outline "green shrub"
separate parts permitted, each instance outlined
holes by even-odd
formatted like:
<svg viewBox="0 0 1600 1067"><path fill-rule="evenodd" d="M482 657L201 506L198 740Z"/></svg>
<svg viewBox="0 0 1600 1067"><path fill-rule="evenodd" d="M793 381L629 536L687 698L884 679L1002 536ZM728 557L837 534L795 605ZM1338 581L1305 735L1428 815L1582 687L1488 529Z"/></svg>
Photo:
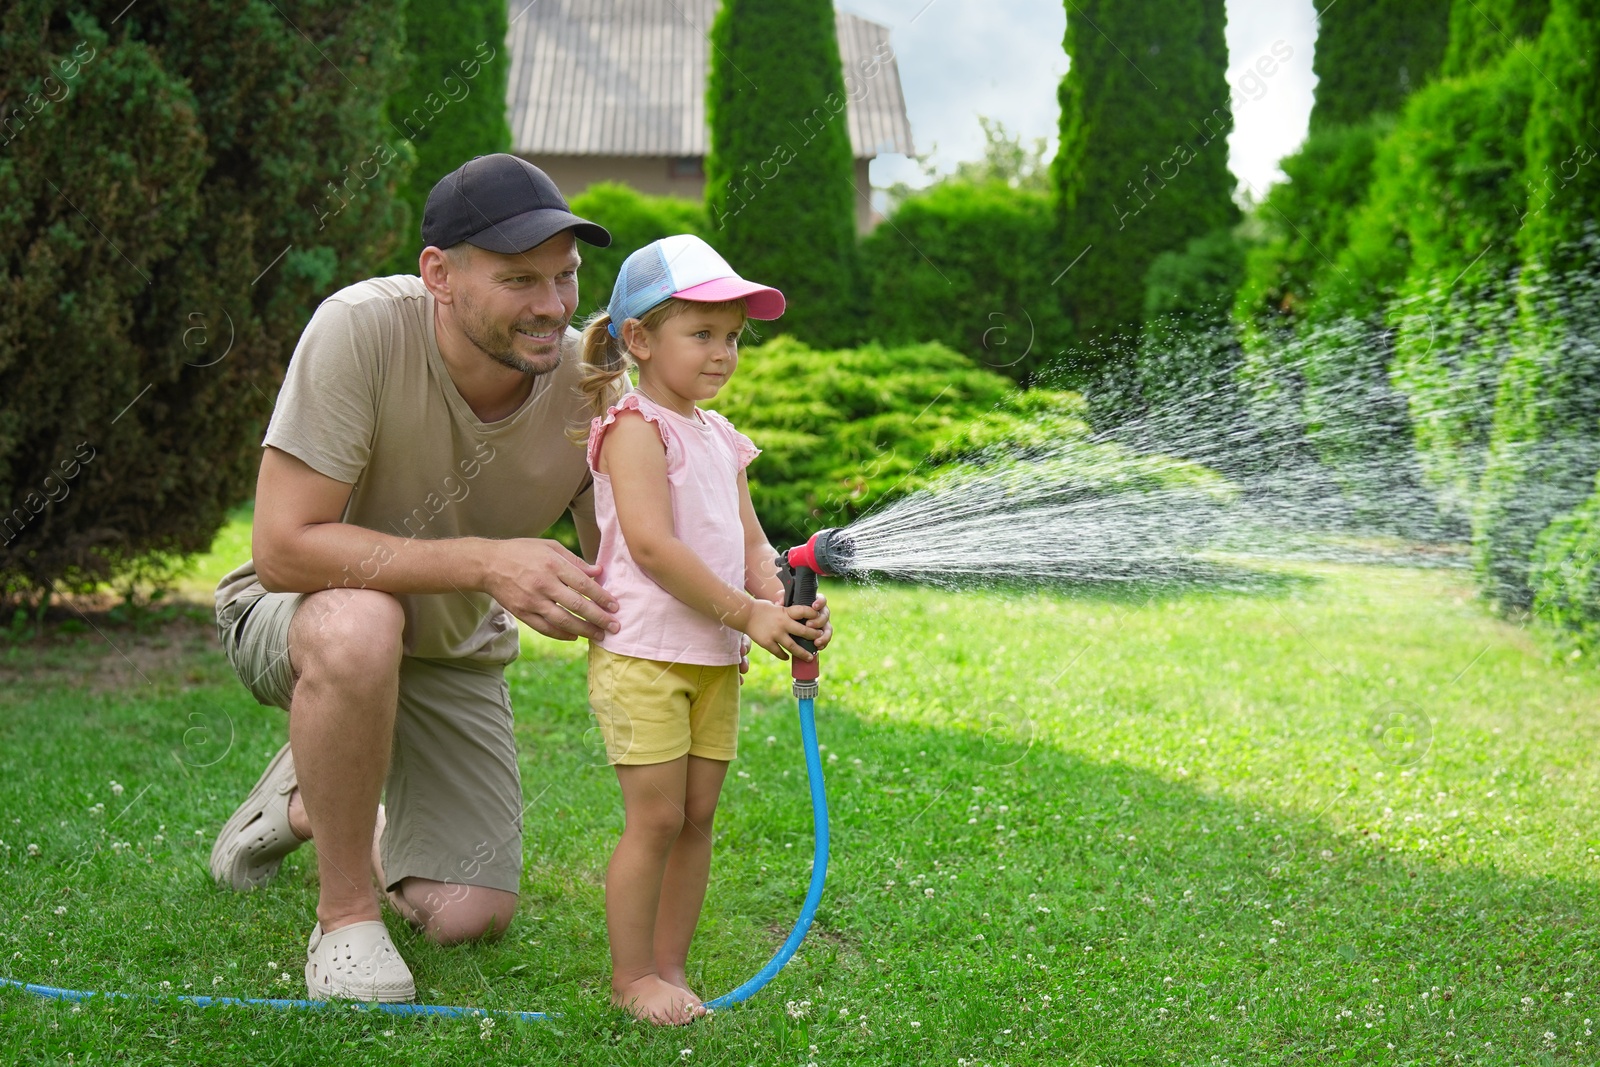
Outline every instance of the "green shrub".
<svg viewBox="0 0 1600 1067"><path fill-rule="evenodd" d="M1553 520L1536 540L1530 574L1535 616L1547 623L1580 650L1588 651L1600 647L1600 479L1596 479L1593 492L1583 503Z"/></svg>
<svg viewBox="0 0 1600 1067"><path fill-rule="evenodd" d="M421 248L420 226L427 196L438 180L476 156L513 150L505 100L512 53L506 43L508 11L502 0L402 0L400 18L404 25L408 81L389 101L394 145L403 147L416 159L408 180L397 190L409 213L402 231L404 238L384 269L389 273L417 274Z"/></svg>
<svg viewBox="0 0 1600 1067"><path fill-rule="evenodd" d="M1496 390L1487 460L1473 508L1473 559L1480 587L1490 599L1507 609L1527 608L1534 598L1529 570L1537 538L1556 516L1577 506L1588 495L1593 477L1600 468L1600 282L1600 275L1581 270L1557 276L1542 271L1524 271L1519 298L1521 316ZM1591 227L1562 258L1600 260L1600 233Z"/></svg>
<svg viewBox="0 0 1600 1067"><path fill-rule="evenodd" d="M1248 347L1273 346L1304 317L1320 279L1330 271L1332 260L1347 244L1351 216L1369 186L1377 145L1392 123L1381 117L1352 125L1331 127L1311 134L1296 153L1280 162L1287 179L1272 186L1253 214L1262 239L1246 254L1244 279L1237 296L1233 314L1244 330Z"/></svg>
<svg viewBox="0 0 1600 1067"><path fill-rule="evenodd" d="M1600 160L1595 159L1600 143L1590 120L1600 89L1600 0L1552 0L1534 58L1543 76L1534 79L1525 136L1527 216L1518 235L1523 261L1519 299L1520 322L1513 350L1502 373L1496 397L1489 455L1474 510L1473 555L1481 587L1492 599L1508 607L1527 607L1533 598L1529 568L1537 537L1554 518L1582 502L1600 462L1600 425L1600 276L1593 268L1600 254Z"/></svg>
<svg viewBox="0 0 1600 1067"><path fill-rule="evenodd" d="M631 252L652 241L668 236L687 233L702 236L727 256L716 235L708 232L704 206L699 202L677 197L647 195L617 182L601 182L590 186L569 200L574 213L606 227L614 237L612 244L605 248L581 245L579 320L608 303L622 262ZM734 262L735 270L746 274L745 268Z"/></svg>
<svg viewBox="0 0 1600 1067"><path fill-rule="evenodd" d="M1068 4L1064 47L1071 61L1059 87L1060 145L1052 170L1058 195L1053 254L1040 264L1052 279L1064 272L1056 287L1075 332L1075 358L1084 381L1121 358L1123 344L1137 337L1145 276L1157 254L1182 248L1189 239L1237 223L1240 212L1231 197L1236 181L1227 168L1227 138L1233 128L1222 0L1082 0Z"/></svg>
<svg viewBox="0 0 1600 1067"><path fill-rule="evenodd" d="M862 258L871 287L870 313L860 322L859 333L888 345L934 340L969 356L974 361L1022 381L1042 368L1071 340L1048 267L1052 247L1050 198L1043 192L1013 188L997 180L978 184L946 180L904 200L889 219L863 241Z"/></svg>
<svg viewBox="0 0 1600 1067"><path fill-rule="evenodd" d="M1396 111L1409 93L1421 87L1440 65L1448 42L1451 17L1450 5L1442 0L1344 0L1320 8L1313 67L1318 80L1309 126L1313 134L1329 126L1363 122L1373 114Z"/></svg>
<svg viewBox="0 0 1600 1067"><path fill-rule="evenodd" d="M1243 277L1245 246L1231 230L1223 229L1190 240L1182 250L1163 253L1153 261L1145 279L1145 294L1137 373L1139 394L1146 403L1180 405L1191 403L1194 397L1226 389L1240 354L1230 315L1232 303Z"/></svg>
<svg viewBox="0 0 1600 1067"><path fill-rule="evenodd" d="M1550 5L1550 0L1453 0L1450 7L1449 40L1442 68L1444 75L1456 76L1492 65L1505 54L1515 52L1518 38L1532 39L1537 37Z"/></svg>
<svg viewBox="0 0 1600 1067"><path fill-rule="evenodd" d="M0 137L0 269L9 281L0 321L0 592L113 578L152 558L202 551L256 481L263 428L296 338L321 297L366 275L392 251L396 220L393 185L403 178L401 162L384 158L385 101L400 80L399 28L388 6L361 2L300 5L292 24L270 5L181 0L89 15L83 5L21 0L0 13ZM42 92L56 101L18 114L12 106Z"/></svg>
<svg viewBox="0 0 1600 1067"><path fill-rule="evenodd" d="M1394 211L1403 230L1410 264L1385 316L1395 336L1389 377L1407 398L1418 457L1447 514L1456 522L1468 518L1487 446L1496 385L1509 349L1515 310L1516 235L1523 202L1518 176L1523 168L1523 136L1535 71L1514 51L1496 64L1459 78L1443 79L1413 95L1391 139L1403 147L1398 169L1376 175L1371 203Z"/></svg>
<svg viewBox="0 0 1600 1067"><path fill-rule="evenodd" d="M889 349L872 343L853 350L818 351L785 336L742 353L740 371L713 405L764 450L750 468L752 500L773 543L794 543L827 526L842 526L876 506L936 483L943 470L960 461L993 461L998 454L1020 454L1046 448L1072 457L1074 471L1090 484L1106 489L1196 484L1214 487L1220 481L1199 467L1160 457L1138 456L1115 446L1091 442L1080 395L1043 389L1020 391L1002 375L973 366L965 356L935 342Z"/></svg>
<svg viewBox="0 0 1600 1067"><path fill-rule="evenodd" d="M832 3L825 0L723 0L710 29L712 52L705 104L713 143L706 159L706 200L712 243L741 274L782 289L789 303L783 329L813 344L846 344L855 340L862 294L858 286L854 161L847 123L848 104Z"/></svg>

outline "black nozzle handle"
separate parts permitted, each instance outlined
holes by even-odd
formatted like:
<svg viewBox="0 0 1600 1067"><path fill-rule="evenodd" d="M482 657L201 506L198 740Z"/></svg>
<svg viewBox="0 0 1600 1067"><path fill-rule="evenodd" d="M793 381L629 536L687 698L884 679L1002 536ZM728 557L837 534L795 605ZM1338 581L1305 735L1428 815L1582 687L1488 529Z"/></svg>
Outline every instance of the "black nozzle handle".
<svg viewBox="0 0 1600 1067"><path fill-rule="evenodd" d="M817 599L817 573L809 567L799 566L790 568L793 577L784 581L785 597L784 606L804 605L810 607ZM809 653L815 654L816 650L814 642L807 638L796 636L794 639L799 646Z"/></svg>

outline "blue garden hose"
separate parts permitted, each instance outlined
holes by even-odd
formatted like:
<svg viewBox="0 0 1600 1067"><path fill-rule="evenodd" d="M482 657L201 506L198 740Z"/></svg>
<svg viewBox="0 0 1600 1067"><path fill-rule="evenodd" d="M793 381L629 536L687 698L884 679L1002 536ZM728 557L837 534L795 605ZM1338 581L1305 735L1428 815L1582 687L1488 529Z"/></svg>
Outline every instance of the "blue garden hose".
<svg viewBox="0 0 1600 1067"><path fill-rule="evenodd" d="M796 926L770 961L753 977L732 991L704 1004L709 1010L727 1007L745 1001L768 983L793 956L810 927L822 895L829 853L828 816L821 761L814 720L814 697L806 697L797 701L815 824L815 853L809 888ZM476 1017L495 1017L525 1022L544 1021L558 1017L557 1013L493 1010L457 1006L349 1001L321 1001L267 998L244 998L182 995L172 999L199 1007L231 1005L292 1009L356 1008L403 1016ZM22 982L0 976L0 985L21 989L44 998L81 1002L97 996L119 999L137 999L137 995L118 992L99 993Z"/></svg>
<svg viewBox="0 0 1600 1067"><path fill-rule="evenodd" d="M814 858L809 888L799 917L788 937L769 962L754 976L732 991L705 1003L706 1008L716 1009L742 1002L757 992L779 972L795 953L810 927L822 896L829 856L829 823L822 769L814 719L814 698L802 698L797 702L815 825L814 842Z"/></svg>

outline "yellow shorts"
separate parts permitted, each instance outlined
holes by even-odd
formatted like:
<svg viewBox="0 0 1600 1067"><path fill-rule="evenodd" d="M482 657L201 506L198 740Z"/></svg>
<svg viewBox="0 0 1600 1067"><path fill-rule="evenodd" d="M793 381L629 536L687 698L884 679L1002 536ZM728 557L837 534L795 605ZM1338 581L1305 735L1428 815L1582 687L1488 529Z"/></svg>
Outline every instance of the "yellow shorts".
<svg viewBox="0 0 1600 1067"><path fill-rule="evenodd" d="M737 756L739 693L739 665L711 666L650 660L615 654L591 642L588 660L588 683L591 709L604 739L608 761L612 764L641 765L668 762L686 754L729 762Z"/></svg>

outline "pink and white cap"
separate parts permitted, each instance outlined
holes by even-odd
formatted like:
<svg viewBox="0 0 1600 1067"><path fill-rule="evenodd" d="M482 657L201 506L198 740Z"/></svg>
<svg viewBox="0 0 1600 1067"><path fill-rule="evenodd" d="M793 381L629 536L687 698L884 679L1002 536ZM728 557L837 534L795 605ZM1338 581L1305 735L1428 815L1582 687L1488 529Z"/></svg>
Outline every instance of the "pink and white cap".
<svg viewBox="0 0 1600 1067"><path fill-rule="evenodd" d="M695 235L675 235L655 241L630 254L620 270L608 310L614 323L637 317L669 297L698 302L717 302L744 299L750 319L770 320L782 316L786 302L780 290L741 278L711 246Z"/></svg>

